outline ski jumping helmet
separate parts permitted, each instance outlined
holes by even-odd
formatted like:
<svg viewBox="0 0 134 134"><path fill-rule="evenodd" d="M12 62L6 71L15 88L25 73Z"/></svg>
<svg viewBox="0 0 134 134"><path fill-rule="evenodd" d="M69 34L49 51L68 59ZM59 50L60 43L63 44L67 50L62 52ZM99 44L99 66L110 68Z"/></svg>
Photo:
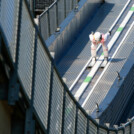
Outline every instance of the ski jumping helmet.
<svg viewBox="0 0 134 134"><path fill-rule="evenodd" d="M99 32L95 32L94 36L96 41L100 41L101 39L101 33Z"/></svg>

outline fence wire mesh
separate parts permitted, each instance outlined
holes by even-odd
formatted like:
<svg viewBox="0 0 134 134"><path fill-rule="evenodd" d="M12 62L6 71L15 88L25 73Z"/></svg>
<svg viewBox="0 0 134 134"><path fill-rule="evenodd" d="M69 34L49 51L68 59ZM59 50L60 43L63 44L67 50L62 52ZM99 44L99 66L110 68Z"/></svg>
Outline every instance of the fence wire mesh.
<svg viewBox="0 0 134 134"><path fill-rule="evenodd" d="M52 101L51 108L50 127L50 134L55 134L53 133L61 134L62 122L62 118L63 102L63 96L64 88L62 84L61 84L57 74L55 70L54 73L53 79L52 94Z"/></svg>
<svg viewBox="0 0 134 134"><path fill-rule="evenodd" d="M21 81L29 98L31 98L32 78L33 61L34 46L35 34L35 30L31 21L30 22L30 17L27 10L26 6L23 1L22 6L23 4L22 9L22 16L20 37L19 56L18 54L18 59L19 57L18 66L18 73Z"/></svg>
<svg viewBox="0 0 134 134"><path fill-rule="evenodd" d="M50 87L50 83L51 67L51 62L48 57L39 38L37 38L37 42L36 59L35 76L35 83L34 100L34 106L36 111L42 122L45 127L46 129L47 127L48 112L49 102Z"/></svg>
<svg viewBox="0 0 134 134"><path fill-rule="evenodd" d="M5 1L0 0L0 24L7 40L6 45L10 46L12 43L15 44L16 38L18 33L17 30L17 24L20 23L20 29L19 33L20 37L19 44L18 60L18 68L16 68L23 87L22 88L26 93L29 99L33 99L33 104L30 103L30 107L32 104L34 109L38 117L35 119L42 123L44 128L47 130L48 122L48 114L50 117L50 133L61 133L63 129L63 133L68 134L77 132L80 133L84 133L88 130L87 134L95 134L100 133L105 134L110 129L106 128L103 128L97 123L91 119L89 119L87 115L82 110L82 109L68 91L64 87L63 82L60 77L56 71L56 69L52 67L52 61L46 47L38 33L37 29L35 27L32 17L28 8L26 0L22 0L22 4L20 9L19 6L19 1L15 0ZM114 129L118 134L122 134L127 133L134 133L134 118L132 118L130 122L122 127L118 130ZM9 48L12 55L11 55L14 60L15 51L15 47ZM21 20L22 21L18 22L18 16L20 12L21 14ZM51 108L50 113L48 113L49 105ZM31 98L31 93L34 92L33 98ZM116 132L111 131L109 133L113 134ZM35 45L37 45L37 49L35 51ZM34 83L32 77L35 76ZM52 84L52 89L50 89L50 85ZM50 90L52 90L52 94L50 94ZM87 121L89 121L88 127L87 125ZM9 8L11 10L5 10ZM51 74L53 70L53 76ZM64 96L64 92L67 94ZM52 101L49 101L51 97ZM36 71L33 71L33 67L34 69ZM21 9L21 13L19 10ZM51 102L51 104L48 103ZM36 41L37 38L37 43ZM35 62L35 67L34 65ZM63 109L64 106L64 111ZM52 83L51 82L52 79Z"/></svg>
<svg viewBox="0 0 134 134"><path fill-rule="evenodd" d="M17 0L12 0L8 1L4 0L1 0L0 3L0 24L4 33L5 34L8 45L7 47L9 48L13 62L15 62L16 48L17 32L18 26L18 22L19 6L19 2L21 1Z"/></svg>

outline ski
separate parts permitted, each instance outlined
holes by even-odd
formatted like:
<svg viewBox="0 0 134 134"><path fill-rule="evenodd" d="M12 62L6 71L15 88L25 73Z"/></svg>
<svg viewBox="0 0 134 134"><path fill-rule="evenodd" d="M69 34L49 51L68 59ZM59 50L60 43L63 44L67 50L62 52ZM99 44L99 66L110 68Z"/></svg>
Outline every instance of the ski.
<svg viewBox="0 0 134 134"><path fill-rule="evenodd" d="M104 60L101 65L101 66L99 67L104 68L108 62L107 60Z"/></svg>
<svg viewBox="0 0 134 134"><path fill-rule="evenodd" d="M104 59L104 60L101 65L100 67L103 68L107 65L108 61L110 58L110 56L108 59Z"/></svg>
<svg viewBox="0 0 134 134"><path fill-rule="evenodd" d="M87 67L90 68L92 68L96 62L96 58L92 58L92 60Z"/></svg>

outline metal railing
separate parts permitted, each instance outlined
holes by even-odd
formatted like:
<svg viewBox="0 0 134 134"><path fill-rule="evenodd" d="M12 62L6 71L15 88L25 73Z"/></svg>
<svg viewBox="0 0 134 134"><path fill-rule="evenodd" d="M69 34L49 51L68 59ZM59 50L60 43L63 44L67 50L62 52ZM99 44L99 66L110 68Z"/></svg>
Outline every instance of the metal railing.
<svg viewBox="0 0 134 134"><path fill-rule="evenodd" d="M68 15L77 5L79 1L80 0L56 0L53 4L46 9L39 17L39 28L42 36L44 40L48 39L48 37L50 37L56 30L62 22Z"/></svg>
<svg viewBox="0 0 134 134"><path fill-rule="evenodd" d="M113 134L120 133L124 134L129 133L134 133L134 117L127 123L120 127L114 128L109 128L108 125L104 126L99 125L99 123L91 118L81 107L71 94L63 81L60 77L53 63L53 59L52 59L44 42L34 22L32 17L26 0L0 0L0 32L2 33L6 46L11 56L14 67L17 72L18 78L21 85L26 95L27 101L29 101L29 107L33 108L31 114L35 115L36 119L40 124L45 133L56 134L68 134L72 133L85 134Z"/></svg>
<svg viewBox="0 0 134 134"><path fill-rule="evenodd" d="M55 0L34 0L34 6L35 4L34 11L43 10L41 11L45 10L45 8L52 4L54 1Z"/></svg>

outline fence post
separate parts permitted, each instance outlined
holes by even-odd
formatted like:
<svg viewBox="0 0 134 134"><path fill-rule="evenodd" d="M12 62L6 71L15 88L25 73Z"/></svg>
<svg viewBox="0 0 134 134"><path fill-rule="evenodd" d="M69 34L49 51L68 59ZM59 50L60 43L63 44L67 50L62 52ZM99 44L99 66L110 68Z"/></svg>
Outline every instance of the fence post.
<svg viewBox="0 0 134 134"><path fill-rule="evenodd" d="M64 0L64 20L66 17L66 0Z"/></svg>
<svg viewBox="0 0 134 134"><path fill-rule="evenodd" d="M56 27L60 26L59 25L58 20L58 1L56 1L56 24L57 22Z"/></svg>
<svg viewBox="0 0 134 134"><path fill-rule="evenodd" d="M76 110L75 123L75 134L77 134L78 121L78 114L79 110L78 112L78 106L76 104Z"/></svg>
<svg viewBox="0 0 134 134"><path fill-rule="evenodd" d="M61 128L62 126L61 130L61 134L65 133L64 132L64 121L65 117L64 119L65 115L65 108L66 96L65 85L64 87L64 91L63 95L64 93L63 98L63 103L62 116L62 124Z"/></svg>
<svg viewBox="0 0 134 134"><path fill-rule="evenodd" d="M49 8L47 11L48 24L48 34L50 37L51 34L50 25L50 21L49 12Z"/></svg>
<svg viewBox="0 0 134 134"><path fill-rule="evenodd" d="M87 116L87 123L86 134L88 134L89 130L89 124L90 126L89 122L89 118Z"/></svg>

